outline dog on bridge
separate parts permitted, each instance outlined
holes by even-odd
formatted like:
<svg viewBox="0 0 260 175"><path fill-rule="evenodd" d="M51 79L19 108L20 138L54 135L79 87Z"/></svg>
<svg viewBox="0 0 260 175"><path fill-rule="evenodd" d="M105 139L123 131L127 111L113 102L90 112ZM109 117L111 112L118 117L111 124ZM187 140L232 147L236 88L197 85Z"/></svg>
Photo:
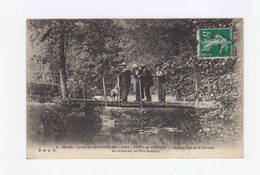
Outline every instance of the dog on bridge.
<svg viewBox="0 0 260 175"><path fill-rule="evenodd" d="M118 100L119 96L119 87L118 83L117 83L114 88L110 91L110 96L113 100L114 101Z"/></svg>
<svg viewBox="0 0 260 175"><path fill-rule="evenodd" d="M106 99L109 101L117 101L119 97L119 86L116 84L112 90L110 92L110 96L107 96ZM97 95L93 97L95 100L105 100L105 98L104 96Z"/></svg>

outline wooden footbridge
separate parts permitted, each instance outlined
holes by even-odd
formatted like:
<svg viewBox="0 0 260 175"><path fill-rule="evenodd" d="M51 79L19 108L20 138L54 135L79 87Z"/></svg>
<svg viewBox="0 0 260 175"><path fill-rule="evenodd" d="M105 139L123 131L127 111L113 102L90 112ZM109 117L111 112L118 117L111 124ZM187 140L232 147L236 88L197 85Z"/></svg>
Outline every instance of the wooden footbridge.
<svg viewBox="0 0 260 175"><path fill-rule="evenodd" d="M122 103L123 102L119 103L118 101L110 101L91 99L71 99L67 102L71 104L76 104L80 105L84 104L87 106L100 106L109 107L128 108L212 108L216 106L218 104L216 103L212 102L208 102L188 101L179 101L165 102L161 103L148 101L143 101L142 104L139 102L130 101Z"/></svg>
<svg viewBox="0 0 260 175"><path fill-rule="evenodd" d="M84 99L69 99L65 101L71 104L78 105L83 106L81 105L88 106L102 106L107 107L128 108L141 108L139 109L148 108L213 108L217 106L218 104L214 102L199 102L196 98L196 101L169 101L160 103L158 98L158 101L139 101L137 102L133 101L121 102L120 99L120 93L117 99L118 100L111 100L113 99L107 97L106 94L106 86L104 76L103 79L103 89L104 95L103 93L102 99L87 99L86 96L85 91L85 87L82 81L80 82L82 86L83 98ZM195 81L195 88L197 94L197 81ZM119 93L120 89L119 87ZM141 93L140 96L141 98Z"/></svg>

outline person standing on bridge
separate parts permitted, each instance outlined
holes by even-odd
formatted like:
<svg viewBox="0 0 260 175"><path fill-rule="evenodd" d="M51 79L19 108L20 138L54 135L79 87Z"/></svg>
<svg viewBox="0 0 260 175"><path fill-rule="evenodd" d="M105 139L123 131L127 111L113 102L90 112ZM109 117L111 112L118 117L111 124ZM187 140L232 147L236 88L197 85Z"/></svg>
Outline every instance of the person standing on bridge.
<svg viewBox="0 0 260 175"><path fill-rule="evenodd" d="M121 64L122 68L122 69L119 75L119 79L120 93L120 97L121 97L120 101L122 102L126 102L127 100L128 95L130 88L130 83L131 77L130 79L131 73L131 71L126 68L126 63L124 62Z"/></svg>
<svg viewBox="0 0 260 175"><path fill-rule="evenodd" d="M166 96L166 73L162 68L161 64L156 64L155 68L156 66L156 70L155 75L157 77L158 89L158 95L159 103L164 102L165 102Z"/></svg>
<svg viewBox="0 0 260 175"><path fill-rule="evenodd" d="M134 78L134 83L136 96L136 100L135 101L137 102L143 99L144 97L144 92L142 86L140 90L140 86L141 82L138 81L140 81L140 77L142 73L142 71L141 67L138 67L137 64L134 64L133 66L132 75Z"/></svg>
<svg viewBox="0 0 260 175"><path fill-rule="evenodd" d="M140 76L141 80L141 86L142 86L144 93L145 91L146 101L151 101L151 97L150 90L151 86L153 86L153 79L151 71L146 68L145 65L141 65L142 73Z"/></svg>

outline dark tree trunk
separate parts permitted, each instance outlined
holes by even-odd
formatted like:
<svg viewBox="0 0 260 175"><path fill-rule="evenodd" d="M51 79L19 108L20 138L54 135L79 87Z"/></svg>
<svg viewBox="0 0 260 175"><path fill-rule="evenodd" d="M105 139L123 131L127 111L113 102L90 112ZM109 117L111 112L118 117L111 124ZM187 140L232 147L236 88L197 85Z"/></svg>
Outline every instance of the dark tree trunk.
<svg viewBox="0 0 260 175"><path fill-rule="evenodd" d="M62 98L67 98L67 92L66 75L66 63L65 46L65 33L63 32L61 32L60 37L60 52L59 69L60 79L60 83Z"/></svg>

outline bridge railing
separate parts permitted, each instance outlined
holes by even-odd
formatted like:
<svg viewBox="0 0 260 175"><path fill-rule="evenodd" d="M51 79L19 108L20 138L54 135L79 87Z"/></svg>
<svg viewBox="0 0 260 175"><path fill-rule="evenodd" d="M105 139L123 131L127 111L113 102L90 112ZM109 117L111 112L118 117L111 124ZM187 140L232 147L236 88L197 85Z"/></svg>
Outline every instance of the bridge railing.
<svg viewBox="0 0 260 175"><path fill-rule="evenodd" d="M106 90L106 85L105 76L103 76L102 79L103 89L103 93L105 104L106 107L108 104L108 102ZM118 76L117 78L118 90L118 94L117 99L119 108L121 105L121 95L120 90L121 92L120 82L119 82L120 80ZM84 101L84 105L86 105L86 86L82 80L78 81L80 82L82 90L82 93ZM196 78L194 79L195 87L195 92L196 106L198 106L198 93L199 95L198 88L198 79ZM139 77L138 80L138 84L140 91L139 89L140 101L140 107L143 108L143 104L141 90L141 81ZM159 83L159 77L157 76L152 76L156 78L157 86L158 105L160 104L159 93L160 93L159 88L160 84ZM167 94L166 92L165 96Z"/></svg>

